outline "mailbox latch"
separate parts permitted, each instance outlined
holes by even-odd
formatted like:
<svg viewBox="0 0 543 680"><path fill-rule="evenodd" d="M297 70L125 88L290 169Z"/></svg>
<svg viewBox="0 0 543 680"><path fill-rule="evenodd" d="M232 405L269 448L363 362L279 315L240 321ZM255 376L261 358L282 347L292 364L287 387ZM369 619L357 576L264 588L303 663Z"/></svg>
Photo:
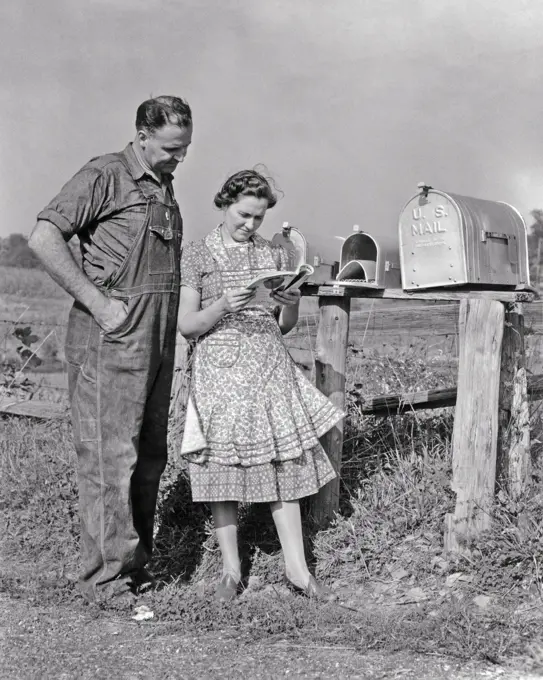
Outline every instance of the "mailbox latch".
<svg viewBox="0 0 543 680"><path fill-rule="evenodd" d="M513 234L483 230L481 232L481 241L486 242L488 238L506 240L508 247L508 253L510 264L518 264L518 256L516 244L516 236Z"/></svg>

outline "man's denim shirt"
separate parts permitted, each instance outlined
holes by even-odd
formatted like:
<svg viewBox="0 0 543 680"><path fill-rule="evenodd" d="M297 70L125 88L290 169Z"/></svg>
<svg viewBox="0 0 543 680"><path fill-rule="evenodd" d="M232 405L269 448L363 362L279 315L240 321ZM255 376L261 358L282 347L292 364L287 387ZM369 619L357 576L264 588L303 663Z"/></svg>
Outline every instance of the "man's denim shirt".
<svg viewBox="0 0 543 680"><path fill-rule="evenodd" d="M147 204L138 186L144 185L145 191L154 193L159 201L173 202L172 176L165 177L166 199L161 185L144 170L137 158L130 142L122 152L126 165L119 158L119 154L109 154L92 159L67 182L60 192L38 216L38 220L47 220L56 226L67 241L75 234L80 239L84 273L97 285L104 284L118 270L144 223Z"/></svg>

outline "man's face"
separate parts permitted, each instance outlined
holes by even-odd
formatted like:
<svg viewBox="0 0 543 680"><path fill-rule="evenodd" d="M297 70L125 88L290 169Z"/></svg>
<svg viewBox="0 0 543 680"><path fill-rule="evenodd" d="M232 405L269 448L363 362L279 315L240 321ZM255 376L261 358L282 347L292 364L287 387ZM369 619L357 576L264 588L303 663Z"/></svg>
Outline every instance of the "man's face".
<svg viewBox="0 0 543 680"><path fill-rule="evenodd" d="M139 130L137 134L143 157L153 172L160 174L173 173L179 163L183 162L192 139L192 124L182 128L174 124L168 124L150 133L144 130Z"/></svg>

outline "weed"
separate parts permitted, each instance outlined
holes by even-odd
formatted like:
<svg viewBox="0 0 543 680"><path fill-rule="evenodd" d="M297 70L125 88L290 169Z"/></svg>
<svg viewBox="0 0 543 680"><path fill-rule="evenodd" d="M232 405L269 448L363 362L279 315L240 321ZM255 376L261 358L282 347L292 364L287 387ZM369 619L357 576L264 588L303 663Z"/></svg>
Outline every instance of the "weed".
<svg viewBox="0 0 543 680"><path fill-rule="evenodd" d="M525 581L516 577L520 572L537 574L533 558L540 555L540 502L535 491L520 510L509 509L503 520L523 527L521 535L497 531L478 546L471 564L449 561L444 570L436 571L436 559L442 560L443 516L452 509L454 499L450 490L450 452L446 438L428 448L418 441L407 451L389 449L380 453L380 464L364 468L360 489L349 497L350 509L314 538L314 564L319 577L337 583L343 604L322 605L288 594L281 585L283 567L275 530L267 508L256 504L240 510L240 544L245 547L249 589L229 607L214 602L211 593L220 572L220 561L207 507L191 502L186 474L173 454L163 479L157 518L155 569L163 585L146 599L159 620L172 621L183 631L231 631L242 640L284 637L322 644L349 644L365 650L378 647L501 660L521 655L536 668L540 654L539 613ZM14 419L5 420L0 457L0 508L7 524L2 539L2 588L8 592L31 599L74 606L75 582L78 566L78 534L75 462L70 427L65 424L32 424ZM482 611L470 603L474 594L487 588L493 574L503 575L493 584L502 608ZM406 589L422 585L430 596L418 605L397 605ZM444 596L446 574L460 569L472 579ZM534 521L524 523L519 518L527 513ZM394 582L389 595L376 587L388 588ZM526 612L518 611L521 602L526 602ZM400 569L408 573L403 582ZM504 554L510 557L504 568Z"/></svg>
<svg viewBox="0 0 543 680"><path fill-rule="evenodd" d="M6 562L12 562L23 567L22 571L34 574L38 580L74 573L78 570L78 534L76 476L70 427L65 423L29 426L25 421L16 419L4 419L0 444L0 509L3 513L5 525L2 540L2 554Z"/></svg>
<svg viewBox="0 0 543 680"><path fill-rule="evenodd" d="M407 553L405 562L411 572L417 569L432 571L431 556L442 551L441 533L445 514L454 510L454 498L450 488L450 455L446 448L437 445L432 449L419 452L411 451L407 458L396 451L381 454L381 467L361 482L360 487L350 498L351 512L338 518L332 527L316 536L315 551L323 576L347 577L355 581L378 576L384 572L386 566L402 560L402 553Z"/></svg>

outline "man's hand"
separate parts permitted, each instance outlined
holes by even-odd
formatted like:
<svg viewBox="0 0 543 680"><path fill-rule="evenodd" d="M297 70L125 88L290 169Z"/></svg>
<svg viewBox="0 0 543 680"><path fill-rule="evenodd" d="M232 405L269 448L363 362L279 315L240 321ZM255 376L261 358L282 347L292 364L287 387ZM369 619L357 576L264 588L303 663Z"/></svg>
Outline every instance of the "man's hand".
<svg viewBox="0 0 543 680"><path fill-rule="evenodd" d="M284 291L278 290L272 293L272 298L277 302L282 305L286 306L290 306L298 304L301 298L301 293L299 289L292 290L286 290Z"/></svg>
<svg viewBox="0 0 543 680"><path fill-rule="evenodd" d="M128 305L121 300L113 298L104 297L104 303L100 308L99 312L94 314L95 320L105 333L112 332L123 325L128 316Z"/></svg>
<svg viewBox="0 0 543 680"><path fill-rule="evenodd" d="M246 306L255 296L255 290L253 289L241 288L243 289L234 289L226 291L221 298L222 303L225 313L234 313L238 312Z"/></svg>

